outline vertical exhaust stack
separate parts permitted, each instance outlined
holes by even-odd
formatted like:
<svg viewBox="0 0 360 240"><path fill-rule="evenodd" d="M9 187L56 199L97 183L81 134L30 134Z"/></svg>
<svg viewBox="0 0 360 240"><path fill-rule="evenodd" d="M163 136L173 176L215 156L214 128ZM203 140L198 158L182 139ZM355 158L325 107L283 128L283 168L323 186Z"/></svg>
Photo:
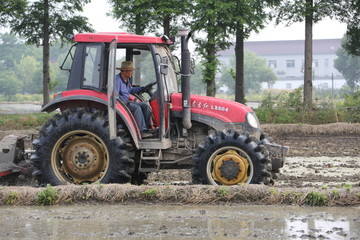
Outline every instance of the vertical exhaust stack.
<svg viewBox="0 0 360 240"><path fill-rule="evenodd" d="M190 106L191 108L190 97L190 71L191 65L190 52L188 48L188 42L191 36L191 32L189 30L185 29L180 29L178 32L178 36L182 37L181 38L181 82L182 102L183 114L183 118L182 122L185 129L190 129L192 125L191 122L191 113Z"/></svg>

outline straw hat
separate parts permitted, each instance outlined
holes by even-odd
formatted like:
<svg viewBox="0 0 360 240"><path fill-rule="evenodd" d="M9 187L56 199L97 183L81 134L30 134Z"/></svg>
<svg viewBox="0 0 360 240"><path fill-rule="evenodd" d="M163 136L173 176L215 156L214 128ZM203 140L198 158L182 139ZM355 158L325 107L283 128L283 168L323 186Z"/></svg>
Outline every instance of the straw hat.
<svg viewBox="0 0 360 240"><path fill-rule="evenodd" d="M133 70L137 70L140 68L134 68L133 66L133 62L131 61L123 61L121 64L121 66L116 68L118 70L125 70L129 71Z"/></svg>

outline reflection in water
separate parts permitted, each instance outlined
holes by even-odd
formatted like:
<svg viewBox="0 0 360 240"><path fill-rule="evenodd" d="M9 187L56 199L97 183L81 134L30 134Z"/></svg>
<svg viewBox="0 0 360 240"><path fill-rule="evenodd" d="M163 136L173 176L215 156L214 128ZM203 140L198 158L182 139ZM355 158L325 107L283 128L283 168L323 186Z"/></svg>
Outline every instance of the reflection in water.
<svg viewBox="0 0 360 240"><path fill-rule="evenodd" d="M239 205L231 206L186 206L134 205L87 205L85 206L37 207L0 207L0 239L77 239L81 238L92 239L116 239L121 238L132 239L225 239L360 239L360 208L326 208L304 207L260 206Z"/></svg>

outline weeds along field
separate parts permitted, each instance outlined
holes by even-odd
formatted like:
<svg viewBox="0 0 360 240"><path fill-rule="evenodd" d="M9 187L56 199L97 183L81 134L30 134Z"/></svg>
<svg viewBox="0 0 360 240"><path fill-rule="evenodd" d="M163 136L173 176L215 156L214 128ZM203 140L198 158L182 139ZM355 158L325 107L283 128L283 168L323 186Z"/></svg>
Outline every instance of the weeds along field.
<svg viewBox="0 0 360 240"><path fill-rule="evenodd" d="M169 204L244 204L285 205L333 206L360 206L360 188L327 189L299 188L279 188L257 185L227 186L214 186L198 185L176 186L171 185L155 186L135 186L128 184L93 184L91 185L71 185L41 188L25 187L1 187L0 192L0 205L58 205L116 203L136 203L140 204L144 203Z"/></svg>

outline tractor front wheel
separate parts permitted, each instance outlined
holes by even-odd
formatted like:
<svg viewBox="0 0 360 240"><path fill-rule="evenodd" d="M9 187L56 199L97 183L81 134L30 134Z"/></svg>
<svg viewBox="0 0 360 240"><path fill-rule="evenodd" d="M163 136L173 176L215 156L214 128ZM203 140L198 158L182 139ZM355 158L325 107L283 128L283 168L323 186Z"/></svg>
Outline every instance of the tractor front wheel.
<svg viewBox="0 0 360 240"><path fill-rule="evenodd" d="M253 183L258 184L262 183L267 184L271 183L270 179L271 163L263 146L255 139L245 132L241 132L233 130L225 130L223 131L217 131L207 137L204 142L199 145L193 158L193 166L192 170L193 182L195 184L228 185L235 185L245 183Z"/></svg>

